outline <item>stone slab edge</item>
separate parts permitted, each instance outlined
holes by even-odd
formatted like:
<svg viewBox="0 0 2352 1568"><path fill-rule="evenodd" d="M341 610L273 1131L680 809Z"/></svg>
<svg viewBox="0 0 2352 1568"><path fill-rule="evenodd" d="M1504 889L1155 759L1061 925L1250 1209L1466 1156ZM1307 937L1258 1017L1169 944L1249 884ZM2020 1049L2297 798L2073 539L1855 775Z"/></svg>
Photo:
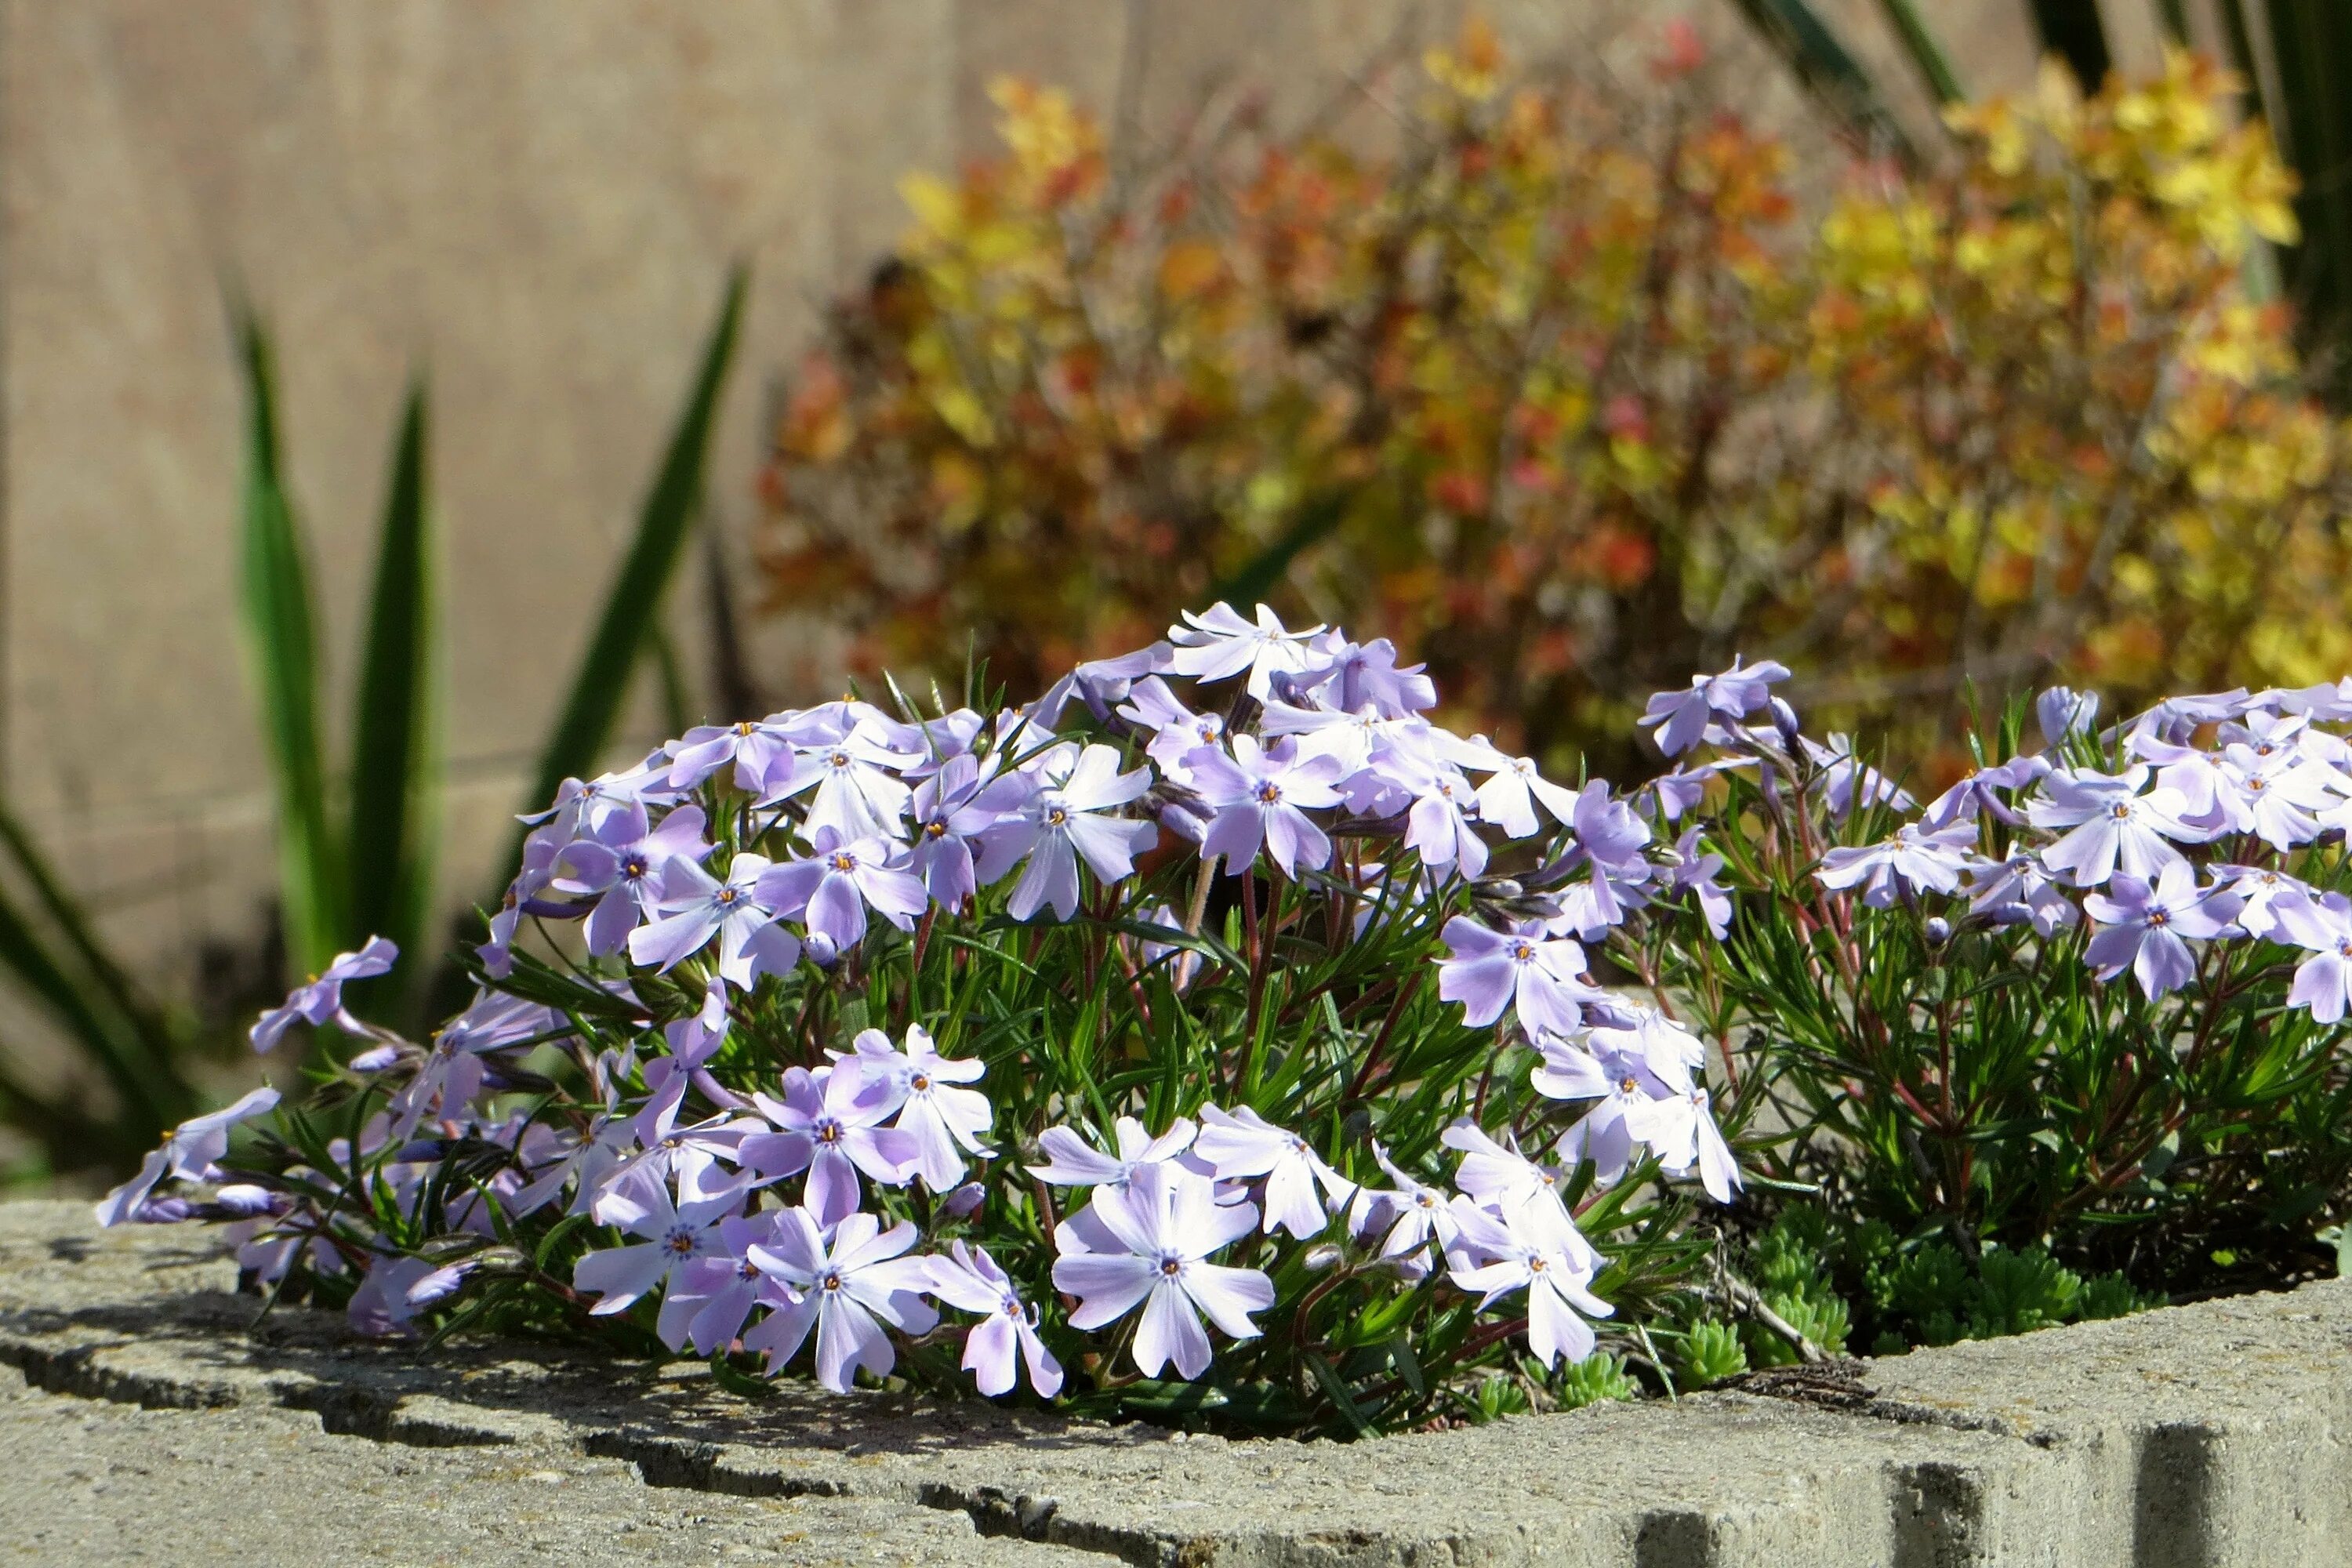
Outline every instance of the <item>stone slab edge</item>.
<svg viewBox="0 0 2352 1568"><path fill-rule="evenodd" d="M2343 1563L2352 1547L2352 1284L2340 1281L1863 1363L1858 1382L1613 1406L1358 1444L1232 1441L876 1395L826 1398L788 1383L772 1399L747 1402L715 1388L701 1369L642 1370L548 1348L470 1344L433 1353L355 1341L329 1315L282 1307L255 1328L255 1299L233 1295L234 1268L193 1229L97 1232L79 1205L0 1205L0 1358L43 1389L186 1410L262 1404L313 1413L326 1430L425 1447L530 1443L631 1462L646 1483L751 1496L877 1498L966 1512L982 1532L1155 1564L1450 1563L1895 1565L1980 1563L2122 1565Z"/></svg>

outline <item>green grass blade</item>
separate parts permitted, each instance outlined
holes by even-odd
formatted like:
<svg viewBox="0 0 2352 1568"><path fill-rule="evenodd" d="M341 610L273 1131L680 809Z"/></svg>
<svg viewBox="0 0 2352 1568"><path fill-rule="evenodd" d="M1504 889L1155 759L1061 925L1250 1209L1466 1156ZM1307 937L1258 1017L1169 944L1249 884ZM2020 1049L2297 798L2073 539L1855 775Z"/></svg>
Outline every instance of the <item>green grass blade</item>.
<svg viewBox="0 0 2352 1568"><path fill-rule="evenodd" d="M112 952L12 810L0 802L0 845L14 861L16 873L28 885L44 917L63 940L93 993L100 995L138 1029L152 1056L165 1061L177 1055L178 1042L164 1014L129 969Z"/></svg>
<svg viewBox="0 0 2352 1568"><path fill-rule="evenodd" d="M1881 7L1932 94L1942 106L1966 101L1969 94L1948 56L1921 14L1916 0L1881 0Z"/></svg>
<svg viewBox="0 0 2352 1568"><path fill-rule="evenodd" d="M1739 9L1750 24L1784 58L1806 89L1867 146L1890 150L1909 162L1916 162L1916 153L1886 106L1868 72L1805 0L1736 0Z"/></svg>
<svg viewBox="0 0 2352 1568"><path fill-rule="evenodd" d="M311 595L300 531L288 496L281 469L273 359L266 333L256 317L240 310L237 327L248 395L248 444L244 500L243 603L246 639L278 793L281 891L288 952L298 968L316 972L331 955L343 927L337 848L329 824L317 699L317 658Z"/></svg>
<svg viewBox="0 0 2352 1568"><path fill-rule="evenodd" d="M438 710L436 668L436 604L428 471L428 410L422 384L410 387L395 447L381 534L371 614L355 707L348 848L350 919L342 940L354 945L374 932L389 937L411 953L424 925L430 898L439 793Z"/></svg>
<svg viewBox="0 0 2352 1568"><path fill-rule="evenodd" d="M91 989L67 970L12 898L0 892L0 965L64 1031L81 1057L94 1066L122 1104L118 1120L130 1147L144 1147L162 1128L175 1124L193 1110L193 1096L167 1060L153 1060L136 1031L99 1003Z"/></svg>
<svg viewBox="0 0 2352 1568"><path fill-rule="evenodd" d="M646 649L700 500L712 426L721 387L736 345L748 277L740 264L732 270L691 392L640 514L637 532L618 573L563 707L544 749L526 808L544 806L566 776L591 774L610 741L636 663Z"/></svg>
<svg viewBox="0 0 2352 1568"><path fill-rule="evenodd" d="M1229 602L1247 616L1253 604L1268 595L1299 555L1332 532L1346 518L1349 496L1343 490L1330 490L1308 498L1288 527L1256 555L1212 587L1203 603Z"/></svg>

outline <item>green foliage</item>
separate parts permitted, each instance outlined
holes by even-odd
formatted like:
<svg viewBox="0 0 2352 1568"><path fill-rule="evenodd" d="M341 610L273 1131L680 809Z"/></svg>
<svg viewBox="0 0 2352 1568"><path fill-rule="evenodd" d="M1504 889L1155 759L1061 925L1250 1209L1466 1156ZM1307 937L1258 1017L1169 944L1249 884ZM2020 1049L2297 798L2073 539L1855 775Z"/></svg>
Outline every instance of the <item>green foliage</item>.
<svg viewBox="0 0 2352 1568"><path fill-rule="evenodd" d="M694 519L701 508L708 456L718 402L737 343L749 274L740 263L731 272L685 405L676 424L660 467L641 507L636 532L619 568L562 709L543 748L529 804L533 809L551 799L565 777L593 773L612 736L634 672L657 634L659 616Z"/></svg>
<svg viewBox="0 0 2352 1568"><path fill-rule="evenodd" d="M183 1061L190 1032L185 1020L159 1005L114 956L20 822L0 805L0 971L25 1002L51 1024L118 1100L110 1119L69 1097L37 1089L0 1057L0 1119L27 1136L41 1152L41 1167L0 1173L0 1180L36 1176L100 1162L118 1167L135 1160L161 1131L198 1109Z"/></svg>
<svg viewBox="0 0 2352 1568"><path fill-rule="evenodd" d="M407 951L415 945L424 927L432 889L435 833L439 807L439 742L435 557L429 503L428 418L425 389L415 383L405 399L382 527L372 608L361 668L353 734L349 841L350 916L343 938L354 942L382 933Z"/></svg>
<svg viewBox="0 0 2352 1568"><path fill-rule="evenodd" d="M233 308L237 362L247 400L240 537L241 629L277 800L280 914L290 967L310 973L373 933L392 937L409 955L383 995L416 1000L417 948L430 910L441 788L440 623L428 397L421 380L410 385L393 447L353 702L349 769L331 769L320 714L320 640L307 539L287 480L277 354L259 314L239 303ZM228 1042L201 1038L194 1021L153 1000L98 934L87 913L14 816L0 809L0 973L58 1028L117 1101L111 1113L40 1090L0 1061L0 1118L43 1150L43 1168L21 1175L124 1164L204 1104L188 1076L191 1057ZM550 767L590 761L609 737L635 661L645 655L657 605L698 505L716 399L736 340L746 279L733 272L694 385L566 709L543 752Z"/></svg>
<svg viewBox="0 0 2352 1568"><path fill-rule="evenodd" d="M256 689L277 792L281 917L289 955L295 967L315 973L323 968L347 931L340 838L331 824L327 775L320 736L315 615L305 544L282 470L275 358L258 318L240 308L236 324L247 388L248 417L243 537L243 609L249 668Z"/></svg>

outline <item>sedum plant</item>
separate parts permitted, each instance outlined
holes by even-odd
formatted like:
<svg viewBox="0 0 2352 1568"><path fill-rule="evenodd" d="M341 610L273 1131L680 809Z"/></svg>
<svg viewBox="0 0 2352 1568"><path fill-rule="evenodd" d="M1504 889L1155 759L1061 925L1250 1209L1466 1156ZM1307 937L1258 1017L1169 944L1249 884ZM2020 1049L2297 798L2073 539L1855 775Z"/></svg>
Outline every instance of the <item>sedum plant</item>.
<svg viewBox="0 0 2352 1568"><path fill-rule="evenodd" d="M1391 648L1216 605L1140 652L1081 667L1029 705L841 701L688 732L619 773L566 782L528 834L520 870L473 958L475 1000L423 1042L354 1017L344 995L394 962L383 941L345 954L255 1026L258 1047L299 1026L352 1041L303 1107L266 1091L184 1127L100 1207L108 1222L230 1218L255 1286L343 1308L362 1330L597 1334L622 1349L710 1357L723 1380L804 1369L830 1390L874 1380L1058 1401L1075 1410L1344 1435L1630 1395L1629 1363L1663 1381L1666 1304L1712 1288L1695 1204L1732 1200L1743 1179L1710 1108L1705 1042L1654 1001L1602 987L1587 955L1644 905L1711 896L1702 872L1601 781L1570 789L1520 759L1429 722L1435 687Z"/></svg>

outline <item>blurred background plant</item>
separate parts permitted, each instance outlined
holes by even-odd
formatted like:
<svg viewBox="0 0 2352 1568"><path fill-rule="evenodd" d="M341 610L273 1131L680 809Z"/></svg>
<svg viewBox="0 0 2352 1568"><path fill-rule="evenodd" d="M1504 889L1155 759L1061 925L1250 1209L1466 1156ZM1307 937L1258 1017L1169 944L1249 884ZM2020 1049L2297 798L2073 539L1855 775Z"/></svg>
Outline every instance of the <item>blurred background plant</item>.
<svg viewBox="0 0 2352 1568"><path fill-rule="evenodd" d="M376 934L392 937L409 956L352 1003L363 1016L414 1028L464 977L429 969L431 943L418 942L432 914L442 776L438 700L441 635L435 589L438 553L431 494L428 399L422 378L411 383L394 444L345 767L331 766L320 717L320 641L305 530L286 483L275 350L261 318L241 304L233 318L247 412L241 549L248 670L270 756L277 805L280 938L286 973L261 980L262 1000ZM40 1150L41 1164L9 1173L14 1182L133 1163L161 1132L201 1108L205 1059L234 1058L243 1046L249 1012L209 1026L190 1009L156 1003L103 940L62 879L7 812L0 808L0 851L28 900L0 893L0 973L41 1012L110 1092L107 1105L41 1092L0 1062L0 1121ZM681 729L683 699L660 616L700 505L715 405L735 350L747 280L740 268L729 280L693 383L567 693L542 747L530 802L549 797L565 775L592 773L613 742L635 669L648 654L662 660L667 720ZM469 908L461 919L470 935L478 919ZM502 885L509 865L486 868Z"/></svg>
<svg viewBox="0 0 2352 1568"><path fill-rule="evenodd" d="M1016 684L1150 634L1177 605L1228 595L1388 636L1431 664L1459 720L1559 769L1624 770L1626 720L1645 693L1743 652L1792 664L1814 712L1891 725L1897 752L1941 774L1962 765L1949 716L1970 677L2011 688L2060 673L2133 703L2163 689L2315 679L2352 666L2345 624L2347 440L2296 348L2263 248L2296 238L2295 183L2260 122L2239 119L2233 75L2178 49L2158 77L2083 94L2054 63L2032 95L1947 110L1948 143L1920 150L1866 136L1839 188L1810 205L1790 189L1790 147L1727 112L1696 32L1670 25L1638 92L1597 75L1519 70L1475 19L1454 46L1360 88L1394 112L1395 150L1375 157L1308 131L1276 136L1241 98L1214 98L1171 145L1121 153L1065 93L1011 81L996 89L1005 154L951 179L908 177L915 227L862 294L839 305L777 420L765 560L772 602L849 626L858 668L957 669L971 645Z"/></svg>

